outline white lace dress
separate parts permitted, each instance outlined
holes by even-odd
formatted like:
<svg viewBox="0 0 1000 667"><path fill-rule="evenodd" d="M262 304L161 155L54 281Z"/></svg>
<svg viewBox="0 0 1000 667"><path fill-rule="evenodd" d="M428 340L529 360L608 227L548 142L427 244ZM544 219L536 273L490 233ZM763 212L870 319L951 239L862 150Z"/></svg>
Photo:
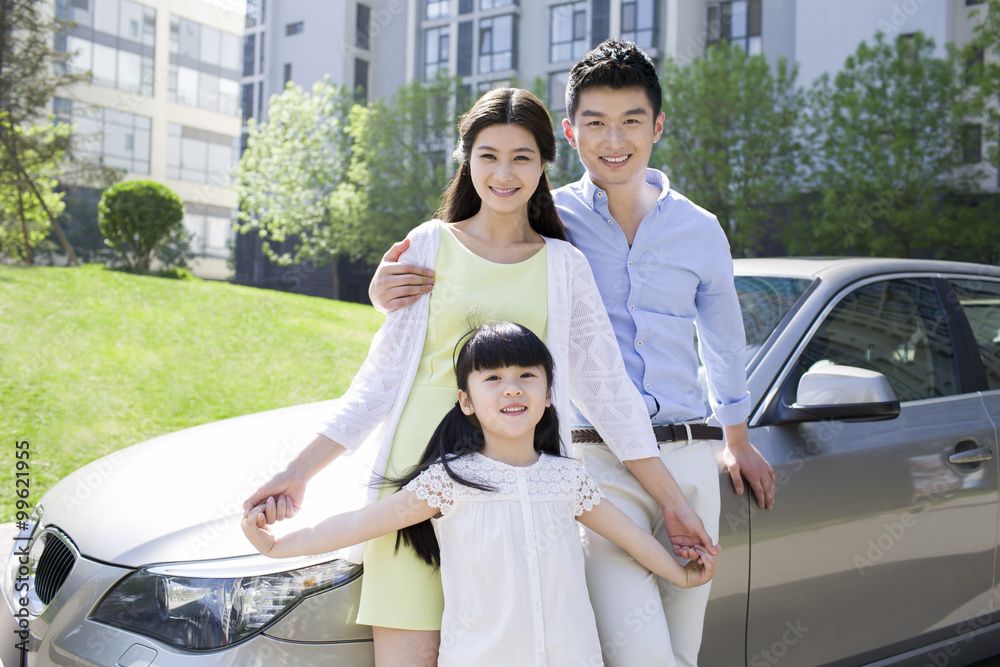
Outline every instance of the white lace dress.
<svg viewBox="0 0 1000 667"><path fill-rule="evenodd" d="M542 454L537 462L527 467L514 467L476 453L449 464L463 478L493 487L496 491L482 491L454 482L440 463L434 465L404 487L442 512L432 521L441 551L441 574L445 604L441 630L440 667L598 667L603 665L593 612L586 587L583 550L576 518L599 503L604 494L575 460Z"/></svg>

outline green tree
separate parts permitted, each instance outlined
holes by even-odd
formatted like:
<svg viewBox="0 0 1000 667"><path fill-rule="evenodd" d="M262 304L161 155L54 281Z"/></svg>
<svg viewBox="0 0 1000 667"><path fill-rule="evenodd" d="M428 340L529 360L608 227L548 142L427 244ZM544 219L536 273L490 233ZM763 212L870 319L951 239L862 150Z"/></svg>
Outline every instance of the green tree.
<svg viewBox="0 0 1000 667"><path fill-rule="evenodd" d="M98 205L98 223L108 246L119 252L131 271L148 274L153 258L160 254L169 253L169 248L176 245L185 235L183 227L184 206L178 195L164 185L149 180L135 180L119 183L105 190Z"/></svg>
<svg viewBox="0 0 1000 667"><path fill-rule="evenodd" d="M235 170L235 185L241 204L239 230L244 233L256 230L263 242L263 251L274 261L282 265L310 262L319 267L333 263L334 299L339 296L337 269L339 258L351 250L353 220L338 217L330 201L336 187L345 177L349 162L350 138L347 129L353 97L350 91L334 86L328 78L314 84L310 93L291 83L281 95L271 97L267 123L257 124L251 121L247 146Z"/></svg>
<svg viewBox="0 0 1000 667"><path fill-rule="evenodd" d="M388 102L377 100L365 107L355 106L351 111L348 133L352 140L352 152L346 180L341 182L331 199L332 206L347 223L351 258L377 261L388 247L417 225L432 217L448 181L450 155L456 123L456 80L441 74L431 81L416 81L400 88Z"/></svg>
<svg viewBox="0 0 1000 667"><path fill-rule="evenodd" d="M1000 170L1000 0L988 0L983 7L974 9L970 14L975 17L982 15L982 20L975 26L973 38L961 54L970 65L969 78L983 107L983 124L987 147L987 159Z"/></svg>
<svg viewBox="0 0 1000 667"><path fill-rule="evenodd" d="M0 109L0 130L10 139L0 143L0 188L0 252L7 256L24 261L28 264L33 264L33 250L44 245L52 229L52 219L60 215L64 208L63 196L56 191L57 180L71 127L64 125L43 124L26 127L10 124L7 112ZM7 145L17 146L21 152L19 156L9 156ZM25 178L22 169L32 177Z"/></svg>
<svg viewBox="0 0 1000 667"><path fill-rule="evenodd" d="M740 46L721 42L709 47L705 57L682 66L669 58L664 64L663 89L664 133L651 161L669 174L672 187L716 215L728 235L735 255L755 254L768 233L767 222L773 218L775 207L788 201L799 188L799 148L797 127L805 95L795 84L798 69L779 59L773 70L762 55L748 56Z"/></svg>
<svg viewBox="0 0 1000 667"><path fill-rule="evenodd" d="M0 181L0 197L4 202L4 223L12 222L22 227L23 237L28 240L28 246L21 246L18 256L30 263L32 239L43 238L44 218L51 225L72 263L77 263L75 255L62 233L56 218L59 212L51 206L60 196L53 193L51 184L55 168L70 147L70 134L54 130L28 131L21 130L44 119L52 96L56 91L88 78L87 74L71 73L66 68L70 55L53 49L54 34L66 27L66 23L51 16L51 5L41 0L3 0L0 15L0 108L4 113L0 123L0 171L4 176Z"/></svg>
<svg viewBox="0 0 1000 667"><path fill-rule="evenodd" d="M952 50L946 59L933 56L934 42L920 33L899 37L890 44L880 32L873 43L862 43L833 79L821 77L810 92L811 189L816 193L810 216L790 231L788 243L791 252L835 252L895 256L946 256L952 258L974 258L983 240L995 236L985 216L967 203L967 195L976 191L982 170L967 161L962 149L969 116L975 116L976 104L966 93L962 66Z"/></svg>

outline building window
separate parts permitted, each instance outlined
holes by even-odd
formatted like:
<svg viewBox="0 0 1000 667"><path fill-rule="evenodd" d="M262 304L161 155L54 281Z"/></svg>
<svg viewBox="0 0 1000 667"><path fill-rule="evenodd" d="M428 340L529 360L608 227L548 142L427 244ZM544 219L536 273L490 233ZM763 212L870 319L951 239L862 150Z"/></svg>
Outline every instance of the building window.
<svg viewBox="0 0 1000 667"><path fill-rule="evenodd" d="M456 68L458 76L468 76L472 74L472 67L474 48L473 23L471 20L459 23L458 29L457 52L457 64Z"/></svg>
<svg viewBox="0 0 1000 667"><path fill-rule="evenodd" d="M610 37L610 0L592 0L591 9L591 49Z"/></svg>
<svg viewBox="0 0 1000 667"><path fill-rule="evenodd" d="M518 4L516 0L480 0L480 10L488 10L501 7L510 6Z"/></svg>
<svg viewBox="0 0 1000 667"><path fill-rule="evenodd" d="M631 41L644 48L652 48L656 46L656 4L654 0L623 0L622 5L622 40Z"/></svg>
<svg viewBox="0 0 1000 667"><path fill-rule="evenodd" d="M168 93L168 100L231 115L239 115L240 103L240 76L253 72L253 49L256 41L250 35L250 45L245 39L241 49L240 36L173 15L170 20L170 43Z"/></svg>
<svg viewBox="0 0 1000 667"><path fill-rule="evenodd" d="M516 69L516 23L514 15L507 15L483 19L479 22L479 59L478 74Z"/></svg>
<svg viewBox="0 0 1000 667"><path fill-rule="evenodd" d="M587 1L579 1L550 7L550 57L549 61L553 63L572 60L579 60L585 53L587 49L586 34L586 15Z"/></svg>
<svg viewBox="0 0 1000 667"><path fill-rule="evenodd" d="M449 10L450 0L427 0L425 7L425 20L432 20L442 18L449 16Z"/></svg>
<svg viewBox="0 0 1000 667"><path fill-rule="evenodd" d="M549 101L548 107L552 111L565 111L566 107L565 94L569 76L569 72L566 70L549 74L549 83L548 87Z"/></svg>
<svg viewBox="0 0 1000 667"><path fill-rule="evenodd" d="M708 46L720 40L740 45L748 55L756 55L762 53L761 10L761 0L736 0L708 5L707 11Z"/></svg>
<svg viewBox="0 0 1000 667"><path fill-rule="evenodd" d="M228 259L230 255L230 246L234 237L234 232L232 224L232 212L226 208L189 202L185 202L185 214L183 223L186 230L194 234L191 245L192 250L199 256L223 259Z"/></svg>
<svg viewBox="0 0 1000 667"><path fill-rule="evenodd" d="M70 0L56 0L56 17L76 23L67 32L56 36L54 47L57 51L74 54L67 64L67 70L79 72L92 72L95 84L148 96L154 94L154 61L156 14L154 9L126 0L105 0L99 3L81 2Z"/></svg>
<svg viewBox="0 0 1000 667"><path fill-rule="evenodd" d="M259 121L263 121L263 113L264 91L264 82L259 80L257 91L257 112L256 117Z"/></svg>
<svg viewBox="0 0 1000 667"><path fill-rule="evenodd" d="M424 79L432 79L439 70L448 66L449 50L449 30L447 26L425 30L424 59Z"/></svg>
<svg viewBox="0 0 1000 667"><path fill-rule="evenodd" d="M70 99L54 98L54 110L58 120L76 125L74 136L79 137L78 152L83 157L102 161L105 166L140 174L150 174L151 118L132 114L108 108L74 104Z"/></svg>
<svg viewBox="0 0 1000 667"><path fill-rule="evenodd" d="M474 0L459 0L459 5L458 10L460 15L474 12L475 4Z"/></svg>
<svg viewBox="0 0 1000 667"><path fill-rule="evenodd" d="M980 47L974 47L971 56L965 62L964 81L966 85L972 85L977 75L982 69L984 62L984 50Z"/></svg>
<svg viewBox="0 0 1000 667"><path fill-rule="evenodd" d="M976 124L968 124L963 126L961 138L961 148L962 162L965 164L975 164L982 161L982 129L980 125Z"/></svg>
<svg viewBox="0 0 1000 667"><path fill-rule="evenodd" d="M255 26L258 22L262 22L263 18L260 14L261 6L261 0L246 0L246 4L245 17L246 17L245 26L250 27Z"/></svg>
<svg viewBox="0 0 1000 667"><path fill-rule="evenodd" d="M252 117L253 111L253 83L242 84L242 99L241 103L242 117L242 121L243 125L247 125Z"/></svg>
<svg viewBox="0 0 1000 667"><path fill-rule="evenodd" d="M292 63L285 63L283 69L283 76L284 86L287 87L287 84L292 81Z"/></svg>
<svg viewBox="0 0 1000 667"><path fill-rule="evenodd" d="M356 100L360 103L367 103L368 98L369 64L366 60L355 59L355 72L354 76L355 96Z"/></svg>
<svg viewBox="0 0 1000 667"><path fill-rule="evenodd" d="M300 21L294 23L286 24L285 28L286 30L286 36L296 35L302 33L304 30L304 21Z"/></svg>
<svg viewBox="0 0 1000 667"><path fill-rule="evenodd" d="M265 34L262 30L260 33L259 46L259 73L262 74L264 73L265 63Z"/></svg>
<svg viewBox="0 0 1000 667"><path fill-rule="evenodd" d="M166 177L174 179L200 183L226 183L231 169L236 161L235 138L209 131L170 123L168 129Z"/></svg>
<svg viewBox="0 0 1000 667"><path fill-rule="evenodd" d="M983 4L986 0L965 0L965 4L968 6Z"/></svg>
<svg viewBox="0 0 1000 667"><path fill-rule="evenodd" d="M249 34L244 37L243 62L243 76L251 76L254 72L255 48L256 34Z"/></svg>
<svg viewBox="0 0 1000 667"><path fill-rule="evenodd" d="M370 33L371 11L370 7L358 3L356 15L356 40L355 45L359 48L366 49L370 49Z"/></svg>

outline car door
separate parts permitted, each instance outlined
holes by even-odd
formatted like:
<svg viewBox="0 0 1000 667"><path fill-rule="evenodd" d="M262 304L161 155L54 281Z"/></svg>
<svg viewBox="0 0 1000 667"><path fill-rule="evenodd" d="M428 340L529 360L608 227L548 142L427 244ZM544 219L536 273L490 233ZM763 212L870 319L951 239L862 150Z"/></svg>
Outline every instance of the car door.
<svg viewBox="0 0 1000 667"><path fill-rule="evenodd" d="M808 369L827 364L854 366L884 373L901 403L898 418L880 421L824 421L777 423L773 404L754 416L753 440L775 468L779 489L775 510L755 513L751 523L751 569L745 662L752 667L864 664L960 634L990 603L998 519L996 431L965 363L961 338L955 344L952 319L939 294L948 286L934 277L901 277L862 280L837 294L792 354L773 402L794 403L798 379Z"/></svg>
<svg viewBox="0 0 1000 667"><path fill-rule="evenodd" d="M1000 424L1000 281L983 276L974 277L949 277L948 281L955 294L953 301L959 305L963 317L959 320L965 327L969 351L977 385L981 392L984 407L996 430ZM995 613L1000 611L1000 596L992 600L989 611ZM1000 583L1000 561L993 580Z"/></svg>

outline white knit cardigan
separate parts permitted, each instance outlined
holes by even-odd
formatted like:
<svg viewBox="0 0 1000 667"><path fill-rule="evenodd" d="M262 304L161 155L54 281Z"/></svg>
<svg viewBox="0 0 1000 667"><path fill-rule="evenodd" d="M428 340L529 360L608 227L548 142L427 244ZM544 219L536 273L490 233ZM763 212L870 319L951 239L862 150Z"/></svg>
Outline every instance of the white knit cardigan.
<svg viewBox="0 0 1000 667"><path fill-rule="evenodd" d="M546 342L554 358L553 401L560 417L560 437L563 454L571 454L571 399L621 461L659 456L647 409L637 389L627 375L617 341L589 265L583 254L567 242L547 238L547 276L548 306ZM366 454L366 466L375 482L385 473L393 438L421 358L432 300L427 293L413 304L389 313L374 337L367 358L343 397L337 402L333 414L319 432L352 451ZM415 228L408 236L412 243L399 261L434 268L442 222L433 219ZM364 490L363 504L374 502L378 494L377 484L369 484ZM352 550L347 559L360 563L360 552Z"/></svg>

